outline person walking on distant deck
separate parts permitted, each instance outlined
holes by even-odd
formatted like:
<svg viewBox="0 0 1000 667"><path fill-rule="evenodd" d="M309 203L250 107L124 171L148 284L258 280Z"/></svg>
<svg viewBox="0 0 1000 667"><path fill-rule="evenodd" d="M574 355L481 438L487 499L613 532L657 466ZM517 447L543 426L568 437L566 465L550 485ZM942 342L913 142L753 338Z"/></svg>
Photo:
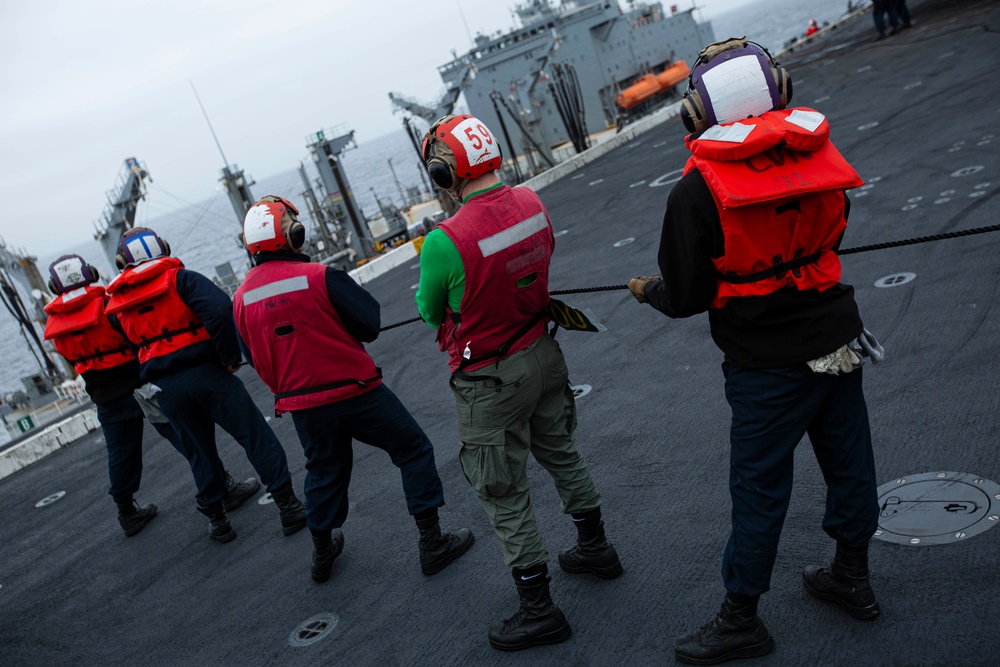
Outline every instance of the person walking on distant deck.
<svg viewBox="0 0 1000 667"><path fill-rule="evenodd" d="M61 256L49 266L49 288L56 297L44 307L47 315L44 338L52 341L57 351L69 361L84 380L86 391L95 405L107 448L110 485L109 492L118 507L118 521L127 538L141 531L157 514L156 504L141 506L133 499L140 486L142 469L142 443L145 411L154 409L144 406L145 399L133 395L141 383L137 355L127 344L120 332L113 327L105 311L108 297L103 287L96 284L100 279L98 270L77 254ZM225 500L228 509L236 509L259 489L259 482L254 478L238 483L226 472L227 493ZM161 436L192 463L193 455L167 421L156 417L146 417Z"/></svg>
<svg viewBox="0 0 1000 667"><path fill-rule="evenodd" d="M500 182L496 173L502 159L497 140L481 121L468 115L445 116L433 124L423 140L422 157L431 179L463 206L427 236L420 255L420 279L416 299L420 317L436 330L439 348L449 354L450 384L456 399L461 447L459 458L467 479L476 491L503 549L506 563L511 569L521 604L514 616L490 626L488 637L493 647L507 651L566 640L572 632L569 624L550 596L546 551L532 508L526 468L529 453L550 473L557 487L564 512L571 514L578 531L578 545L559 554L559 565L569 573L589 573L610 580L623 572L617 551L606 539L601 512L601 498L573 438L577 416L566 364L558 344L546 331L546 309L549 304L548 272L555 239L548 215L537 195L526 187L511 188Z"/></svg>
<svg viewBox="0 0 1000 667"><path fill-rule="evenodd" d="M888 36L894 35L898 33L900 29L900 20L897 12L898 6L897 0L874 0L873 5L873 19L877 33L876 40L880 40ZM886 33L885 16L888 13L890 30ZM910 23L907 21L907 28Z"/></svg>
<svg viewBox="0 0 1000 667"><path fill-rule="evenodd" d="M773 650L772 636L757 614L759 597L768 591L791 491L794 449L806 433L828 485L823 529L836 543L836 554L828 567L811 566L802 573L808 593L839 604L857 619L874 619L881 611L869 581L868 546L878 524L877 486L868 415L862 387L861 356L879 360L882 350L863 326L852 287L842 283L838 251L850 206L845 191L863 182L829 141L829 124L822 114L807 108L787 109L793 82L764 49L742 37L708 45L698 56L681 114L692 154L666 205L658 258L662 278L633 278L628 285L636 299L675 319L708 312L712 336L724 355L725 394L732 410L729 485L732 501L732 530L723 555L722 575L727 594L716 617L698 630L676 639L676 658L694 664L713 664L734 658L760 656Z"/></svg>
<svg viewBox="0 0 1000 667"><path fill-rule="evenodd" d="M210 280L197 272L186 270L181 261L170 256L169 245L148 228L134 228L121 236L115 261L122 273L106 287L111 297L106 311L114 316L126 338L137 348L142 380L157 385L159 405L177 431L184 446L196 452L195 474L199 476L198 511L210 519L209 536L219 542L229 542L237 536L227 517L225 475L218 458L214 427L218 424L240 444L278 507L283 535L290 536L306 526L305 507L295 495L284 449L239 379L234 375L242 361L230 298Z"/></svg>
<svg viewBox="0 0 1000 667"><path fill-rule="evenodd" d="M316 263L300 252L305 239L305 227L297 220L298 210L286 199L269 195L251 206L244 221L244 242L256 261L234 297L235 318L246 357L275 396L275 413L290 412L307 459L305 487L307 522L314 544L311 576L317 582L326 582L345 543L341 527L348 516L348 492L353 460L352 439L383 449L400 470L407 507L419 530L419 558L423 574L434 575L467 551L475 540L470 530L462 529L453 534L442 533L437 510L444 505L443 487L435 465L433 445L412 416L382 380L382 374L362 344L377 339L380 325L380 304L343 270Z"/></svg>

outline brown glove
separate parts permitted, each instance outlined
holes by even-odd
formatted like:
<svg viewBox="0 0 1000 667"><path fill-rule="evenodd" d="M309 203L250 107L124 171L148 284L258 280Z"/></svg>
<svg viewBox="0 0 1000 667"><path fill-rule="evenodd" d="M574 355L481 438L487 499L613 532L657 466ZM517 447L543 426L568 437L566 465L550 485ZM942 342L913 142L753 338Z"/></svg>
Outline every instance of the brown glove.
<svg viewBox="0 0 1000 667"><path fill-rule="evenodd" d="M639 303L648 303L644 293L645 286L650 282L661 278L658 275L653 277L639 277L630 279L628 285L630 291Z"/></svg>

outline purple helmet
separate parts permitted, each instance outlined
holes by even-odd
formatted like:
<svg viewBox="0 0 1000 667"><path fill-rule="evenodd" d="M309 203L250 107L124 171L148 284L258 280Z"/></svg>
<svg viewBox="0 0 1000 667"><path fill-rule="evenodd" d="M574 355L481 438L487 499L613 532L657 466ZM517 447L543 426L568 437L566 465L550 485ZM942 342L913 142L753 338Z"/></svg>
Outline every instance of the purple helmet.
<svg viewBox="0 0 1000 667"><path fill-rule="evenodd" d="M120 271L127 267L136 265L149 260L170 255L170 248L167 242L159 238L153 230L146 228L136 227L123 234L118 243L115 262Z"/></svg>
<svg viewBox="0 0 1000 667"><path fill-rule="evenodd" d="M47 286L55 294L63 294L70 291L99 281L99 272L95 267L87 263L81 256L74 254L68 254L60 257L49 266L50 279Z"/></svg>
<svg viewBox="0 0 1000 667"><path fill-rule="evenodd" d="M697 60L691 68L688 90L683 99L681 118L689 132L699 132L717 124L724 124L786 107L792 96L792 83L787 71L776 62L765 48L742 37L711 44L701 51Z"/></svg>

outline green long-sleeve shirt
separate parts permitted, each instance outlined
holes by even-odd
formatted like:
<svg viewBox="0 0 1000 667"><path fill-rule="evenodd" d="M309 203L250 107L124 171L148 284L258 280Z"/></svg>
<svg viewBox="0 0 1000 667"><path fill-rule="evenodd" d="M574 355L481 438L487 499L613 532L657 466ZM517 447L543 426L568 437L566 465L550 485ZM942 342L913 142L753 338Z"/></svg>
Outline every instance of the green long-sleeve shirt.
<svg viewBox="0 0 1000 667"><path fill-rule="evenodd" d="M459 312L465 286L465 274L461 255L451 239L440 229L434 229L426 237L420 253L420 277L418 289L415 297L419 315L430 327L437 328L444 320L446 313L445 303L454 312Z"/></svg>

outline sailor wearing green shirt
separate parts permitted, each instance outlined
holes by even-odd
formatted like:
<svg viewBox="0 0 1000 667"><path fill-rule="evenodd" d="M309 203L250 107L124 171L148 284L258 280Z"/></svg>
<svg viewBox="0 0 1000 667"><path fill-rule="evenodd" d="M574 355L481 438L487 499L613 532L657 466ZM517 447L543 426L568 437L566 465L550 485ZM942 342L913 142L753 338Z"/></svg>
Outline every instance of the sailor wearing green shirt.
<svg viewBox="0 0 1000 667"><path fill-rule="evenodd" d="M429 233L421 250L421 274L416 299L421 318L438 332L438 347L449 354L450 384L456 398L461 464L499 539L519 593L520 607L513 617L491 624L488 638L494 647L505 651L564 641L571 635L570 625L550 597L546 550L534 516L525 469L529 453L550 473L558 490L564 512L571 515L578 530L578 545L559 554L560 567L569 572L593 574L609 580L623 573L617 552L606 539L600 510L601 498L572 436L576 425L575 404L562 351L546 330L546 308L549 304L548 275L555 237L546 210L534 191L504 185L496 174L502 159L496 139L481 121L467 114L438 119L424 138L422 156L431 179L463 205L456 214Z"/></svg>

